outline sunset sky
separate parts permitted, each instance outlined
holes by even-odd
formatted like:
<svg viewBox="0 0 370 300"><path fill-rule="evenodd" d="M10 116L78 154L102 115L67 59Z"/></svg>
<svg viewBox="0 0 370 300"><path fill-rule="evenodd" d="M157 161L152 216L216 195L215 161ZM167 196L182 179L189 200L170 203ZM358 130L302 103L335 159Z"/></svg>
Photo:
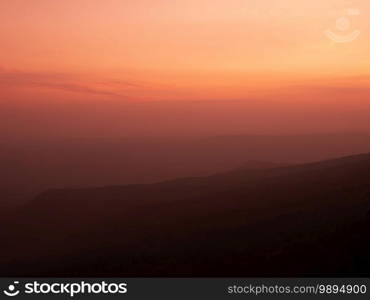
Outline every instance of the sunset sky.
<svg viewBox="0 0 370 300"><path fill-rule="evenodd" d="M1 39L0 58L0 101L4 107L28 105L41 102L66 101L71 108L74 103L104 101L127 103L167 102L186 101L221 101L227 110L228 101L239 101L254 107L267 105L283 107L289 112L293 106L303 111L305 106L314 111L319 105L327 114L335 101L344 110L370 110L370 2L366 0L351 1L333 0L178 0L137 0L133 1L115 0L65 0L61 1L45 0L0 0L0 35ZM324 34L328 29L340 37L346 37L358 29L360 35L348 43L337 43ZM362 124L352 129L370 129ZM351 16L354 9L359 13Z"/></svg>

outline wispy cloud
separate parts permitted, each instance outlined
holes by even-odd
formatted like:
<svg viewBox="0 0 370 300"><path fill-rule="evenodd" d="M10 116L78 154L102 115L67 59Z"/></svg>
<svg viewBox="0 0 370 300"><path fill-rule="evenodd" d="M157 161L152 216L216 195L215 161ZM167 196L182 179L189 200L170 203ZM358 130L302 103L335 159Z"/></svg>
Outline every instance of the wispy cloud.
<svg viewBox="0 0 370 300"><path fill-rule="evenodd" d="M7 71L0 67L0 85L11 86L31 86L64 91L76 93L105 96L124 98L128 97L123 93L119 92L119 90L135 87L139 87L138 83L128 81L108 80L100 82L84 81L79 80L74 76L69 74L57 73L30 72L14 71Z"/></svg>

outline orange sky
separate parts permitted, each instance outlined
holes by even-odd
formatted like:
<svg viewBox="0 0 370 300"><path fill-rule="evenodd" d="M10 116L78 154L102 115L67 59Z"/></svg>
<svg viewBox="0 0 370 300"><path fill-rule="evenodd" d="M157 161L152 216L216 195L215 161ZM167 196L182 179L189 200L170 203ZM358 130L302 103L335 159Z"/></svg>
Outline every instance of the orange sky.
<svg viewBox="0 0 370 300"><path fill-rule="evenodd" d="M139 0L133 1L111 0L66 0L62 1L42 0L0 0L0 28L1 44L0 80L1 88L11 93L12 87L17 86L17 95L21 94L20 89L24 89L26 93L57 94L61 97L91 96L140 100L208 99L223 98L241 99L250 96L258 96L270 92L295 90L299 86L337 86L339 80L342 86L350 88L367 85L367 80L360 82L356 78L370 76L370 17L370 3L366 0L355 1L329 0L249 0L188 0L184 1L162 0ZM361 30L361 34L354 42L339 44L331 41L322 33L326 28L343 35L357 29ZM347 32L337 32L335 20L346 15L348 7L360 9L360 15L348 17L353 22Z"/></svg>
<svg viewBox="0 0 370 300"><path fill-rule="evenodd" d="M356 109L367 110L370 106L370 2L366 0L349 1L337 0L139 0L132 1L114 0L31 0L0 0L0 92L0 103L36 103L66 100L70 103L97 101L135 102L178 101L221 101L226 108L228 101L241 101L252 107L267 105L283 108L288 113L295 107L300 110L307 106L314 112L318 106L324 115L330 113L334 105L340 104L343 111ZM360 35L349 43L336 43L324 34L327 29L341 37L347 37L359 29ZM360 15L351 15L349 9L357 9Z"/></svg>

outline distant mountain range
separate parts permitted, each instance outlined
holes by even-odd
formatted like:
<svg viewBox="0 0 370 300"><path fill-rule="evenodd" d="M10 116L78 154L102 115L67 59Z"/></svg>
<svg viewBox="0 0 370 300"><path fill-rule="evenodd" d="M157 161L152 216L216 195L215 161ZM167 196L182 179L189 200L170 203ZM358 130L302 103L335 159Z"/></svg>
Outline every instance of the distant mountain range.
<svg viewBox="0 0 370 300"><path fill-rule="evenodd" d="M234 171L211 176L186 178L166 181L160 183L88 188L54 189L43 193L27 204L7 214L7 219L2 218L0 268L1 276L215 276L365 276L370 277L370 153L312 163L258 168L238 169Z"/></svg>
<svg viewBox="0 0 370 300"><path fill-rule="evenodd" d="M0 202L23 203L28 201L45 190L53 188L81 187L151 183L176 178L194 176L206 176L240 168L252 162L268 162L286 164L309 162L362 153L370 153L370 134L329 134L325 135L290 135L282 136L260 135L237 135L206 137L152 137L109 139L79 139L48 141L16 142L0 141Z"/></svg>

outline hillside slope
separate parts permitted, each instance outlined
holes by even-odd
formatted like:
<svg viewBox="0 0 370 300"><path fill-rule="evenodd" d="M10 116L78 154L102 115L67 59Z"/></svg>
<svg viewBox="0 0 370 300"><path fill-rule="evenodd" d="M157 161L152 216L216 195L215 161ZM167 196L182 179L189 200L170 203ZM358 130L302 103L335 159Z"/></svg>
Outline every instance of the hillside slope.
<svg viewBox="0 0 370 300"><path fill-rule="evenodd" d="M102 187L98 188L53 190L44 193L14 214L12 220L5 226L1 237L4 242L0 263L2 276L229 276L370 276L370 223L369 219L370 197L370 155L365 154L321 162L259 170L242 170L206 177L179 179L156 184Z"/></svg>

